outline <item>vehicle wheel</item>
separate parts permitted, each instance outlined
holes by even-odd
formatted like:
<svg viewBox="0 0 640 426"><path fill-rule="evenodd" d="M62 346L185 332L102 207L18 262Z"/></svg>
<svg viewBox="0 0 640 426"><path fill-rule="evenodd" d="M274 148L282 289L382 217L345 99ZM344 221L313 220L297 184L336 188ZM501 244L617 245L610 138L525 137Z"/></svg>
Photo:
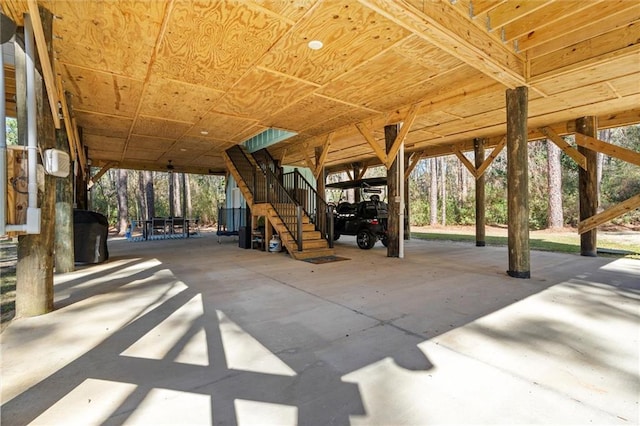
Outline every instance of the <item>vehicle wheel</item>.
<svg viewBox="0 0 640 426"><path fill-rule="evenodd" d="M334 241L337 241L340 237L341 235L338 233L334 233L333 238Z"/></svg>
<svg viewBox="0 0 640 426"><path fill-rule="evenodd" d="M388 247L389 241L388 236L384 236L386 237L383 237L381 241L382 241L382 244L386 247Z"/></svg>
<svg viewBox="0 0 640 426"><path fill-rule="evenodd" d="M360 249L371 249L375 245L376 239L373 234L366 230L362 230L358 232L356 240L357 240L357 244Z"/></svg>

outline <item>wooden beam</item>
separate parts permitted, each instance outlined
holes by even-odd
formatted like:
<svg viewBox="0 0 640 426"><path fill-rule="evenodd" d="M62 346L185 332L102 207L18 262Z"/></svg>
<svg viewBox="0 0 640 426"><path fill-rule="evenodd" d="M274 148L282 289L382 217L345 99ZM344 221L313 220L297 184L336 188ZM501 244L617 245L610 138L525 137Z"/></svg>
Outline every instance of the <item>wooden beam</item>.
<svg viewBox="0 0 640 426"><path fill-rule="evenodd" d="M322 149L320 156L317 160L314 172L314 176L317 180L324 166L329 150L330 145L333 138L334 133L329 133L325 142Z"/></svg>
<svg viewBox="0 0 640 426"><path fill-rule="evenodd" d="M42 69L47 95L49 102L54 124L56 129L60 129L61 124L58 114L58 99L54 75L47 47L47 43L36 0L27 0L29 15L32 24L35 40L35 42Z"/></svg>
<svg viewBox="0 0 640 426"><path fill-rule="evenodd" d="M364 175L368 169L369 166L365 164L360 168L360 170L356 178L357 179L362 179Z"/></svg>
<svg viewBox="0 0 640 426"><path fill-rule="evenodd" d="M496 43L495 39L485 31L460 15L447 1L436 2L432 1L414 2L422 6L418 8L403 0L390 1L386 0L358 0L363 4L395 23L412 32L419 37L433 44L472 67L510 88L526 85L525 68L525 60L513 52L501 43Z"/></svg>
<svg viewBox="0 0 640 426"><path fill-rule="evenodd" d="M386 167L388 170L391 166L391 163L395 160L397 153L406 136L411 128L416 117L418 110L420 109L421 103L416 103L410 107L404 120L401 128L392 146L387 155L387 162Z"/></svg>
<svg viewBox="0 0 640 426"><path fill-rule="evenodd" d="M635 209L640 208L640 194L638 194L604 211L579 222L578 225L578 233L581 234L592 230L604 223Z"/></svg>
<svg viewBox="0 0 640 426"><path fill-rule="evenodd" d="M486 246L486 216L485 177L484 174L476 178L475 193L475 217L476 239L476 247L482 247ZM474 140L474 159L475 165L478 169L482 165L485 159L485 147L486 139L478 138Z"/></svg>
<svg viewBox="0 0 640 426"><path fill-rule="evenodd" d="M480 167L476 169L476 179L484 174L486 170L505 147L507 139L505 135L498 144L493 150L491 154L486 158Z"/></svg>
<svg viewBox="0 0 640 426"><path fill-rule="evenodd" d="M309 154L308 149L308 144L305 144L303 149L304 151L304 157L306 166L313 171L315 170L315 165L312 160Z"/></svg>
<svg viewBox="0 0 640 426"><path fill-rule="evenodd" d="M361 122L356 124L357 128L361 134L373 149L376 155L383 165L387 165L387 155L377 142L373 136L370 130L366 124Z"/></svg>
<svg viewBox="0 0 640 426"><path fill-rule="evenodd" d="M583 155L570 145L550 127L543 127L538 130L542 133L550 140L554 143L576 162L582 169L587 170L587 161L585 156Z"/></svg>
<svg viewBox="0 0 640 426"><path fill-rule="evenodd" d="M421 159L422 159L423 153L415 152L410 155L408 164L405 170L405 177L404 175L405 180L408 179L412 172L415 168Z"/></svg>
<svg viewBox="0 0 640 426"><path fill-rule="evenodd" d="M576 143L580 146L614 157L635 165L640 166L640 153L632 150L608 143L587 135L576 132L575 137Z"/></svg>
<svg viewBox="0 0 640 426"><path fill-rule="evenodd" d="M478 178L477 173L477 171L474 165L467 158L457 146L453 145L452 144L451 148L455 154L462 163L468 170L476 179Z"/></svg>
<svg viewBox="0 0 640 426"><path fill-rule="evenodd" d="M280 165L282 166L284 163L286 157L287 151L287 147L283 148L280 158Z"/></svg>
<svg viewBox="0 0 640 426"><path fill-rule="evenodd" d="M103 166L93 177L91 177L90 181L94 182L94 183L102 177L106 172L117 164L116 162L109 162Z"/></svg>
<svg viewBox="0 0 640 426"><path fill-rule="evenodd" d="M76 143L76 147L78 151L78 157L80 161L82 175L85 177L88 172L87 167L87 160L86 155L82 141L79 134L77 123L75 118L72 118L72 126Z"/></svg>
<svg viewBox="0 0 640 426"><path fill-rule="evenodd" d="M57 77L57 83L58 95L61 103L64 121L65 123L65 129L69 146L69 150L71 157L72 161L76 161L76 151L75 134L73 130L71 118L62 83L62 79L59 74Z"/></svg>

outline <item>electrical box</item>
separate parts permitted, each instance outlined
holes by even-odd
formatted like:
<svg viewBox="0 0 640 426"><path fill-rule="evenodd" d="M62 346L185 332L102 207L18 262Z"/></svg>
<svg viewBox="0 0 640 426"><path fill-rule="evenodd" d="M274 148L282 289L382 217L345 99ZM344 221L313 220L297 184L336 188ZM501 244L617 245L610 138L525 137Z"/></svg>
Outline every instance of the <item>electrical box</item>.
<svg viewBox="0 0 640 426"><path fill-rule="evenodd" d="M68 154L60 150L54 149L49 149L44 151L44 164L46 173L53 176L60 177L67 177L70 172L70 159Z"/></svg>

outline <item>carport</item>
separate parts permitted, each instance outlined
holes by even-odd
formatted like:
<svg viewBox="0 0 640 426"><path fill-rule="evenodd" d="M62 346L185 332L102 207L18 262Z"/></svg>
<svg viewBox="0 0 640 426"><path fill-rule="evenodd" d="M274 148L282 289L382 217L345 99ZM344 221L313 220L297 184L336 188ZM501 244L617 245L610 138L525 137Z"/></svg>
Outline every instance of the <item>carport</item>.
<svg viewBox="0 0 640 426"><path fill-rule="evenodd" d="M640 194L597 214L596 155L600 152L640 166L640 154L597 140L597 130L640 122L640 45L638 41L639 4L633 1L398 0L321 1L170 1L134 2L6 0L2 2L2 104L8 116L17 117L19 142L31 154L27 223L1 223L0 233L19 232L17 320L2 333L2 421L8 423L218 423L340 424L511 423L638 423L638 261L596 258L596 226L640 205ZM283 202L265 189L277 188L285 198L295 195L257 162L254 149L262 149L271 166L307 167L318 181L303 191L323 193L326 174L346 170L357 180L372 166L385 165L389 183L390 250L360 251L338 244L335 252L351 260L317 265L280 255L244 250L209 239L150 241L141 246L113 240L109 263L73 270L71 211L86 207L89 182L110 168L227 175L237 182L254 215L266 216L291 254L302 260L325 250L323 230L314 229L297 200ZM483 174L503 148L508 160L509 247L484 247L484 203L476 204L477 246L407 241L405 259L398 260L405 179L421 158L455 154L477 180L476 199L482 200ZM527 142L542 138L549 138L579 165L581 257L528 251ZM38 152L55 148L69 155L71 173L64 179L47 174L38 192L34 173ZM285 208L293 218L288 224L278 209ZM319 210L322 197L309 196ZM575 146L561 138L573 134ZM473 163L462 154L474 151Z"/></svg>
<svg viewBox="0 0 640 426"><path fill-rule="evenodd" d="M409 240L403 268L380 247L364 253L349 242L336 244L339 254L350 259L321 265L293 261L284 254L242 250L230 240L218 245L213 233L194 240L151 241L143 245L111 241L111 262L56 276L54 313L17 321L0 335L2 346L2 424L376 424L638 424L638 286L640 274L635 260L596 258L532 251L535 278L515 281L504 274L501 260L508 248L487 246L482 251L469 244Z"/></svg>

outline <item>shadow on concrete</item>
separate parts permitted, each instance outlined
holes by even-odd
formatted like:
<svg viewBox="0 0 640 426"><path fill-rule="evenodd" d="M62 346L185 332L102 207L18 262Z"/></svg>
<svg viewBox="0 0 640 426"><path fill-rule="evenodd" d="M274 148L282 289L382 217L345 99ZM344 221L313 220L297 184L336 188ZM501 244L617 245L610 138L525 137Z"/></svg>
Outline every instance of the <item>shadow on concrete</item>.
<svg viewBox="0 0 640 426"><path fill-rule="evenodd" d="M288 259L285 255L245 251L204 238L192 243L134 245L124 242L112 246L117 256L101 267L86 268L62 279L56 286L58 319L36 325L20 321L13 325L16 334L6 333L3 338L20 340L14 348L49 337L51 345L64 347L83 346L60 355L65 361L49 375L36 378L29 389L17 387L1 407L2 424L61 423L75 419L85 424L166 423L181 423L236 424L240 423L349 424L352 418L368 415L359 384L344 377L373 365L389 362L408 374L424 374L435 367L417 345L540 292L574 274L568 270L553 274L542 273L539 279L520 281L505 278L500 264L469 260L468 251L452 250L444 260L442 247L427 247L405 260L402 274L390 267L396 262L380 250L365 253L343 246L344 255L355 260L325 265L313 265ZM474 324L470 331L504 342L540 348L549 334L566 332L562 325L536 320L513 324L510 333ZM94 323L96 345L74 342L63 327L78 328L67 321ZM586 362L599 363L598 356L590 351L596 341L569 342ZM629 318L630 312L614 312L604 304L593 316ZM589 298L590 285L574 280L569 283ZM394 383L387 381L378 383L393 392ZM366 274L354 274L354 268L366 270ZM73 336L83 336L81 327Z"/></svg>

